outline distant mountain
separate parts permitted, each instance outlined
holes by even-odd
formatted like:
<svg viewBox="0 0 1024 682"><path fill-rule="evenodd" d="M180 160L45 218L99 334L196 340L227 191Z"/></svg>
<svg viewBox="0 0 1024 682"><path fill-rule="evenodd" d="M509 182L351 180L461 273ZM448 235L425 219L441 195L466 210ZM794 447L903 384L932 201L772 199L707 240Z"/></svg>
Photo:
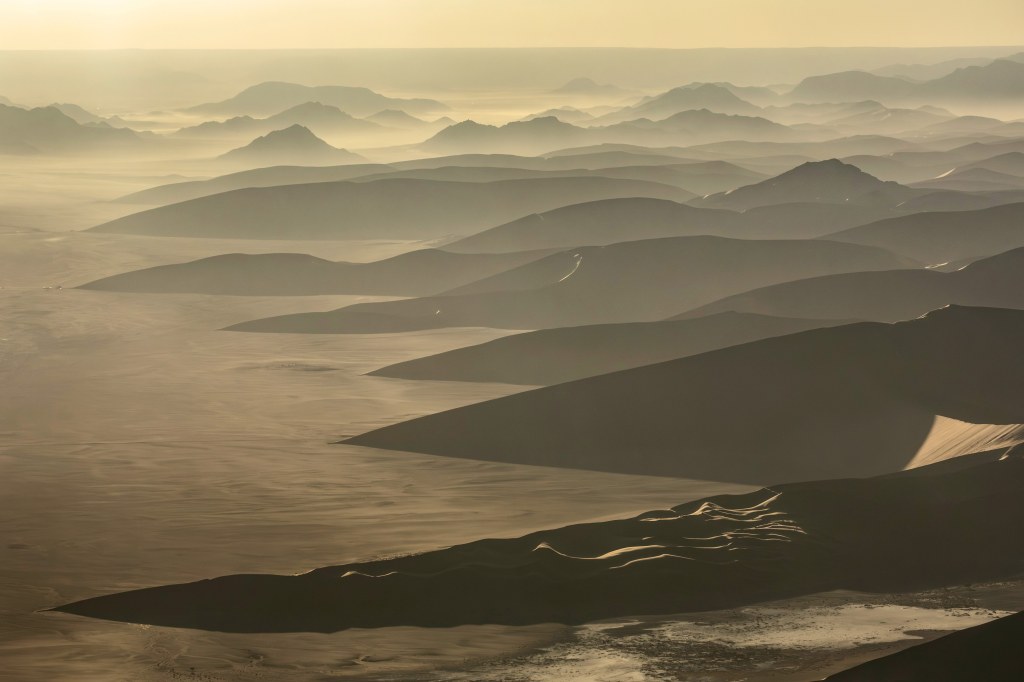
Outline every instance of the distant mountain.
<svg viewBox="0 0 1024 682"><path fill-rule="evenodd" d="M990 63L993 59L981 57L979 58L965 57L945 61L934 64L895 64L872 70L875 74L883 76L904 78L913 81L924 81L931 80L945 76L960 68L968 66L980 66Z"/></svg>
<svg viewBox="0 0 1024 682"><path fill-rule="evenodd" d="M549 210L560 206L606 198L634 196L684 200L689 194L675 188L653 183L595 177L570 177L499 181L489 183L386 179L369 182L320 182L240 189L150 209L91 228L103 232L176 236L277 239L428 239L474 232L532 213ZM268 169L269 176L288 175L296 169Z"/></svg>
<svg viewBox="0 0 1024 682"><path fill-rule="evenodd" d="M432 123L415 117L403 111L394 109L386 109L364 118L364 120L384 126L405 129L417 129L432 126Z"/></svg>
<svg viewBox="0 0 1024 682"><path fill-rule="evenodd" d="M148 147L152 143L130 130L103 126L97 127L80 124L54 107L27 109L0 104L0 152L22 154L40 153L47 154L65 154L135 152Z"/></svg>
<svg viewBox="0 0 1024 682"><path fill-rule="evenodd" d="M470 151L478 152L539 153L582 143L592 137L589 131L561 121L552 116L524 121L514 121L501 126L484 125L471 121L464 121L445 128L420 145L424 149L447 152Z"/></svg>
<svg viewBox="0 0 1024 682"><path fill-rule="evenodd" d="M730 140L767 141L785 141L799 138L798 134L792 129L761 117L724 114L702 109L681 111L659 121L641 118L602 127L591 127L595 138L609 142L625 142L637 144L695 144Z"/></svg>
<svg viewBox="0 0 1024 682"><path fill-rule="evenodd" d="M678 87L656 96L647 99L638 104L593 119L595 124L607 124L645 118L657 121L664 119L684 111L702 109L718 113L731 114L755 115L761 112L760 108L738 97L727 88L712 84Z"/></svg>
<svg viewBox="0 0 1024 682"><path fill-rule="evenodd" d="M189 262L154 267L120 274L83 284L79 288L93 290L150 293L193 293L231 295L260 295L275 296L292 295L351 294L410 296L427 295L469 283L544 257L548 252L520 252L508 254L456 254L434 249L424 249L369 263L332 262L304 254L286 253L220 255Z"/></svg>
<svg viewBox="0 0 1024 682"><path fill-rule="evenodd" d="M826 239L880 247L929 264L938 264L967 258L991 255L1024 245L1024 203L1013 203L979 210L917 213L872 223L827 235Z"/></svg>
<svg viewBox="0 0 1024 682"><path fill-rule="evenodd" d="M851 71L806 78L787 95L792 101L817 102L846 101L852 99L875 99L885 102L911 102L936 103L974 101L1001 101L1024 96L1024 63L1009 59L998 59L982 65L967 66L932 80L917 83L903 78L883 76L859 71Z"/></svg>
<svg viewBox="0 0 1024 682"><path fill-rule="evenodd" d="M952 273L924 269L850 273L798 280L744 292L691 310L672 319L686 319L732 312L788 317L827 319L861 319L891 322L913 318L948 304L1001 307L1019 309L1024 308L1024 247L974 262Z"/></svg>
<svg viewBox="0 0 1024 682"><path fill-rule="evenodd" d="M386 128L372 121L355 118L335 107L315 102L306 102L265 118L255 118L248 116L240 116L221 121L210 121L181 129L174 134L179 137L213 137L218 138L247 136L267 133L294 125L299 125L311 129L315 134L326 135L378 134L386 132Z"/></svg>
<svg viewBox="0 0 1024 682"><path fill-rule="evenodd" d="M1024 363L1019 362L1020 347L1024 347L1024 310L951 307L900 324L860 323L781 336L697 355L550 386L394 424L345 440L347 444L471 459L758 484L891 473L907 466L931 430L936 414L973 423L1011 424L1024 422Z"/></svg>
<svg viewBox="0 0 1024 682"><path fill-rule="evenodd" d="M776 177L728 192L714 195L695 201L695 205L739 209L745 209L775 204L803 202L878 205L897 205L918 192L894 182L885 182L837 159L805 163Z"/></svg>
<svg viewBox="0 0 1024 682"><path fill-rule="evenodd" d="M924 83L920 87L923 94L947 99L968 99L999 100L1024 97L1024 63L1000 58L985 65L960 68L946 76Z"/></svg>
<svg viewBox="0 0 1024 682"><path fill-rule="evenodd" d="M211 138L237 137L262 133L274 129L262 120L246 115L242 116L235 116L222 121L208 121L198 124L184 127L173 133L174 137Z"/></svg>
<svg viewBox="0 0 1024 682"><path fill-rule="evenodd" d="M703 236L644 240L562 251L511 270L448 291L438 296L353 305L329 312L279 316L235 325L229 329L240 331L320 333L376 333L452 327L480 326L513 329L536 329L619 322L654 321L722 297L774 283L829 273L890 269L911 266L911 262L879 249L815 240L745 240Z"/></svg>
<svg viewBox="0 0 1024 682"><path fill-rule="evenodd" d="M448 152L532 153L539 154L580 146L615 144L661 146L703 143L726 140L792 140L800 137L798 133L787 127L760 117L729 115L701 109L680 112L658 121L642 118L601 126L580 127L559 120L553 116L513 122L499 127L466 121L447 128L419 146L426 149Z"/></svg>
<svg viewBox="0 0 1024 682"><path fill-rule="evenodd" d="M334 632L350 628L427 627L492 624L519 625L546 623L580 624L605 619L732 609L836 589L887 594L1014 578L1024 551L1024 529L1019 511L1019 491L1024 482L1024 461L1004 449L966 456L954 467L945 462L884 476L782 484L740 494L717 495L624 518L545 529L515 538L484 539L423 553L330 566L296 575L241 574L98 596L58 607L56 611L126 622L226 632ZM957 633L863 665L829 680L860 682L1010 682L1019 679L1021 619L1013 617ZM840 453L824 447L809 458L831 461L839 454L862 459L840 443ZM553 431L559 419L555 415L549 423L529 425ZM721 425L729 440L738 423ZM436 436L458 438L462 431L441 431ZM666 442L688 440L675 431ZM965 619L984 620L984 615L964 613ZM862 381L844 390L861 392ZM569 414L578 414L578 406L568 403ZM521 441L536 432L524 429ZM651 400L643 393L627 397Z"/></svg>
<svg viewBox="0 0 1024 682"><path fill-rule="evenodd" d="M938 130L936 126L947 123L950 117L916 109L881 107L873 110L843 116L827 121L827 125L838 128L846 132L854 131L881 134L895 134L918 130Z"/></svg>
<svg viewBox="0 0 1024 682"><path fill-rule="evenodd" d="M595 98L613 98L627 96L631 92L614 85L597 83L593 79L585 77L579 77L571 80L551 91L551 94L560 95L581 96Z"/></svg>
<svg viewBox="0 0 1024 682"><path fill-rule="evenodd" d="M423 99L401 99L384 96L366 88L342 86L310 86L281 82L265 82L248 88L233 97L220 102L200 105L187 109L191 113L209 115L236 115L243 114L267 116L291 107L308 102L317 102L336 107L354 116L368 116L385 109L397 109L414 114L432 113L446 111L449 107L435 100Z"/></svg>
<svg viewBox="0 0 1024 682"><path fill-rule="evenodd" d="M854 100L903 101L911 98L916 91L916 84L901 78L882 76L862 71L848 71L805 78L787 95L789 99L799 102L847 102Z"/></svg>
<svg viewBox="0 0 1024 682"><path fill-rule="evenodd" d="M591 114L572 107L564 106L562 107L549 109L539 113L530 115L520 120L527 121L539 118L553 117L563 122L574 124L587 123L591 122L595 117Z"/></svg>
<svg viewBox="0 0 1024 682"><path fill-rule="evenodd" d="M688 320L591 325L542 330L508 336L489 342L395 364L373 371L370 375L425 380L492 382L532 385L550 385L698 354L765 338L851 322L845 321L805 320L732 312Z"/></svg>
<svg viewBox="0 0 1024 682"><path fill-rule="evenodd" d="M276 126L297 124L336 134L356 132L379 132L383 130L383 126L372 121L355 118L336 107L316 102L307 102L295 106L265 119L266 122Z"/></svg>
<svg viewBox="0 0 1024 682"><path fill-rule="evenodd" d="M105 121L105 118L87 110L77 104L69 103L54 103L48 106L50 106L60 111L79 124L98 123Z"/></svg>
<svg viewBox="0 0 1024 682"><path fill-rule="evenodd" d="M264 166L288 164L307 165L323 165L366 161L360 155L331 146L316 136L306 127L296 124L287 128L276 130L254 140L245 146L226 153L217 158L225 161Z"/></svg>
<svg viewBox="0 0 1024 682"><path fill-rule="evenodd" d="M927 680L931 682L959 682L970 679L1010 682L1022 676L1022 658L1019 652L1020 643L1024 637L1024 611L983 624L964 629L886 656L877 658L826 678L826 682L904 682L910 680Z"/></svg>

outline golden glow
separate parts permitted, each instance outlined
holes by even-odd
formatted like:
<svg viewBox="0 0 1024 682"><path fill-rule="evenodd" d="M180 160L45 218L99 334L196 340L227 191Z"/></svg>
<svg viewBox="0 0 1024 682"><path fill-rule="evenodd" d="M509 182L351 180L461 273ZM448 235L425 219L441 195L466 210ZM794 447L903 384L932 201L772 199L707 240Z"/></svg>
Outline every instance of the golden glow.
<svg viewBox="0 0 1024 682"><path fill-rule="evenodd" d="M885 46L1014 45L1024 43L1024 0L693 0L0 0L0 49L229 48L302 48L548 46L711 47Z"/></svg>

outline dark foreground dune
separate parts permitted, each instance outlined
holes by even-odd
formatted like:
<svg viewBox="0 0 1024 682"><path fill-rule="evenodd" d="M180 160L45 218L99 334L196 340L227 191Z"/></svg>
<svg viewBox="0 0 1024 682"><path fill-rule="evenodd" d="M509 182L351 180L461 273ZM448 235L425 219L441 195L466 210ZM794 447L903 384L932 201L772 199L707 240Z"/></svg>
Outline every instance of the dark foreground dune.
<svg viewBox="0 0 1024 682"><path fill-rule="evenodd" d="M493 461L763 484L777 481L872 475L901 469L909 463L930 430L936 415L982 424L1024 423L1024 364L1019 361L1024 342L1024 311L950 306L911 321L894 324L859 323L768 339L689 357L537 389L395 424L348 439L347 443L378 448Z"/></svg>
<svg viewBox="0 0 1024 682"><path fill-rule="evenodd" d="M761 339L847 323L853 321L795 319L730 312L686 320L593 325L550 329L512 335L484 343L391 365L372 372L371 375L411 379L489 382L534 385L549 385L693 355Z"/></svg>
<svg viewBox="0 0 1024 682"><path fill-rule="evenodd" d="M1016 308L1024 308L1024 247L973 262L956 271L946 272L925 269L848 273L806 279L769 286L722 299L679 315L676 319L691 318L731 311L788 317L829 319L844 318L884 321L898 321L918 316L946 304Z"/></svg>
<svg viewBox="0 0 1024 682"><path fill-rule="evenodd" d="M477 326L514 329L534 329L617 322L655 321L724 296L783 281L829 273L880 270L913 266L912 262L877 248L819 240L740 240L711 237L682 237L628 242L602 247L587 247L561 252L438 295L398 301L360 304L321 313L305 313L254 320L229 327L232 331L311 333L375 333L466 326Z"/></svg>
<svg viewBox="0 0 1024 682"><path fill-rule="evenodd" d="M512 539L489 539L418 555L325 568L297 576L238 575L104 596L63 606L59 611L112 620L233 632L331 632L349 628L404 626L444 627L471 624L579 623L602 618L731 608L766 600L838 589L878 592L918 590L999 578L1018 572L1024 561L1024 510L1018 502L1024 480L1024 459L989 452L958 468L940 465L889 476L780 485L747 494L715 497L620 520L569 526Z"/></svg>
<svg viewBox="0 0 1024 682"><path fill-rule="evenodd" d="M990 682L1016 682L1024 678L1024 651L1020 648L1024 639L1024 611L982 625L971 627L884 657L870 661L827 678L827 682L911 682L916 680L931 682L964 682L970 680Z"/></svg>
<svg viewBox="0 0 1024 682"><path fill-rule="evenodd" d="M120 274L83 284L79 288L108 291L150 293L187 293L245 295L279 295L355 294L420 296L441 292L527 263L547 255L548 251L516 252L501 254L458 254L436 249L422 249L371 263L332 262L306 254L284 253L258 254L226 254L188 262L154 267Z"/></svg>

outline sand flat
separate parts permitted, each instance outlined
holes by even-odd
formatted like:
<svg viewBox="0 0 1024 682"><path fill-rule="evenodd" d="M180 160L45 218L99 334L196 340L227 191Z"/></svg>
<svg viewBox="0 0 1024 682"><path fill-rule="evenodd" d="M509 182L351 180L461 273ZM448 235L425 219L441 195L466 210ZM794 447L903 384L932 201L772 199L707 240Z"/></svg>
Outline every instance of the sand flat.
<svg viewBox="0 0 1024 682"><path fill-rule="evenodd" d="M739 489L734 485L521 467L329 445L327 441L405 419L519 390L496 384L438 386L361 376L380 365L496 338L503 333L479 329L440 330L393 337L234 334L215 330L234 321L306 307L316 309L360 297L250 298L186 295L148 296L55 288L144 265L238 249L238 245L217 240L152 239L76 233L28 232L1 236L0 355L0 493L6 512L0 520L0 653L6 672L18 680L199 679L312 679L334 673L359 679L370 673L421 670L509 652L552 639L562 628L462 628L425 631L413 628L336 635L236 636L119 624L36 611L97 594L236 572L298 573L323 565L440 547L484 536L508 536L555 524L638 512L653 504L664 504ZM416 247L407 243L314 243L325 256L366 261ZM281 242L249 242L248 249L280 250Z"/></svg>

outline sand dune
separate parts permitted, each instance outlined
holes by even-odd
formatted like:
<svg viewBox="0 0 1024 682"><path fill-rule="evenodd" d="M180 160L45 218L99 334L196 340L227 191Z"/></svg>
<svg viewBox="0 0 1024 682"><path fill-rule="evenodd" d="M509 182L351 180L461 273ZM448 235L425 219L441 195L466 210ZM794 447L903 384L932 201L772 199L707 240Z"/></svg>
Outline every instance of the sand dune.
<svg viewBox="0 0 1024 682"><path fill-rule="evenodd" d="M393 238L422 239L475 231L531 213L602 198L636 196L675 199L686 192L660 184L601 178L552 178L537 180L517 180L486 183L464 183L417 180L382 180L370 183L327 182L235 190L144 211L91 228L96 231L139 235L271 239L326 239Z"/></svg>
<svg viewBox="0 0 1024 682"><path fill-rule="evenodd" d="M731 311L780 316L827 319L858 319L892 321L910 319L947 304L1024 308L1024 247L976 261L951 272L932 270L903 270L841 274L783 283L725 298L678 315L676 320Z"/></svg>
<svg viewBox="0 0 1024 682"><path fill-rule="evenodd" d="M699 235L765 239L801 239L818 237L839 225L863 225L894 214L886 208L805 203L785 204L760 207L739 213L722 209L699 208L665 200L642 198L623 198L578 204L524 217L447 244L443 248L463 252L502 252L529 249L611 244L627 240Z"/></svg>
<svg viewBox="0 0 1024 682"><path fill-rule="evenodd" d="M547 255L546 251L499 254L456 254L434 249L423 249L371 263L334 262L303 254L287 253L252 254L226 254L184 263L160 266L120 274L83 284L78 288L109 291L151 293L187 293L249 295L273 295L359 294L420 296L442 291L519 266Z"/></svg>
<svg viewBox="0 0 1024 682"><path fill-rule="evenodd" d="M881 477L778 485L748 494L716 497L642 514L634 518L564 527L511 539L488 539L423 554L324 568L297 576L241 575L115 594L62 606L59 611L122 621L236 632L331 632L343 629L405 625L438 627L471 624L577 623L618 616L703 611L828 590L905 591L1011 576L1017 572L1024 553L1024 521L1018 500L1024 477L1024 461L1018 456L1002 460L981 455L970 466L949 471L941 467Z"/></svg>
<svg viewBox="0 0 1024 682"><path fill-rule="evenodd" d="M1010 682L1021 679L1023 657L1019 652L1020 643L1024 635L1024 611L981 625L975 626L860 665L827 678L828 682L902 682L912 680L927 680L931 682L961 682L965 680L984 680L992 682Z"/></svg>
<svg viewBox="0 0 1024 682"><path fill-rule="evenodd" d="M925 440L937 414L974 423L1007 424L1024 422L1024 404L1018 390L1024 374L1018 355L1024 336L1024 312L986 308L949 307L915 320L896 324L862 323L804 332L544 388L396 424L347 440L351 444L474 459L755 483L883 473L905 467Z"/></svg>
<svg viewBox="0 0 1024 682"><path fill-rule="evenodd" d="M745 291L762 284L824 273L891 269L906 261L883 250L819 240L737 240L714 237L682 237L629 242L563 251L435 296L387 302L361 304L323 313L305 313L251 321L228 328L235 331L327 333L369 333L465 326L485 326L513 329L533 329L617 322L654 321L731 293Z"/></svg>
<svg viewBox="0 0 1024 682"><path fill-rule="evenodd" d="M347 164L323 167L289 166L278 166L241 171L219 176L206 180L194 180L162 185L131 193L116 200L120 203L166 205L240 189L350 180L354 178L385 171L395 168L387 164Z"/></svg>
<svg viewBox="0 0 1024 682"><path fill-rule="evenodd" d="M324 167L282 166L244 171L201 181L180 182L151 188L122 197L118 201L124 203L169 204L236 189L357 179L365 181L387 178L410 178L455 181L489 182L498 180L552 177L598 177L651 182L673 186L685 190L677 193L677 201L693 198L687 191L699 194L730 189L764 177L764 175L727 162L688 161L675 157L661 156L655 157L618 153L549 158L502 155L467 155L389 164L352 164Z"/></svg>
<svg viewBox="0 0 1024 682"><path fill-rule="evenodd" d="M623 241L700 234L720 234L738 229L742 221L741 215L731 211L696 208L668 200L647 198L619 198L572 205L525 217L445 245L446 249L464 252L501 252L535 248L566 248L582 245L604 245Z"/></svg>
<svg viewBox="0 0 1024 682"><path fill-rule="evenodd" d="M882 247L921 261L935 264L972 257L985 256L1024 246L1024 203L1013 203L980 210L917 213L864 225L828 235L827 239Z"/></svg>
<svg viewBox="0 0 1024 682"><path fill-rule="evenodd" d="M550 329L509 336L481 344L391 365L369 373L376 376L429 380L492 382L533 385L549 385L698 354L751 341L850 322L778 318L742 313L724 313L690 320L595 325Z"/></svg>

